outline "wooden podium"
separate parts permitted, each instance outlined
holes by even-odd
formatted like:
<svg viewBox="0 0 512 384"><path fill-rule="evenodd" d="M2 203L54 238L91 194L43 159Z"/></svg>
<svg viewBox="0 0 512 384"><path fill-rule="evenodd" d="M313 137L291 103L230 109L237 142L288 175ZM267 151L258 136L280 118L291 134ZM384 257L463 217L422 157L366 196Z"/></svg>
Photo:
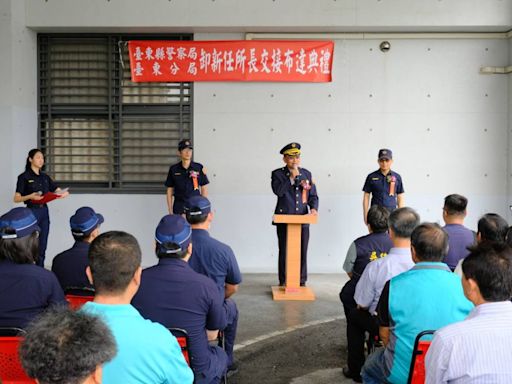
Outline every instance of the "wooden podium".
<svg viewBox="0 0 512 384"><path fill-rule="evenodd" d="M318 216L309 214L303 215L281 215L277 214L273 216L273 222L277 224L287 224L287 243L286 266L286 282L284 287L280 286L272 286L273 300L297 300L308 301L315 300L315 296L312 290L308 287L300 287L300 280L301 243L301 228L303 224L316 224Z"/></svg>

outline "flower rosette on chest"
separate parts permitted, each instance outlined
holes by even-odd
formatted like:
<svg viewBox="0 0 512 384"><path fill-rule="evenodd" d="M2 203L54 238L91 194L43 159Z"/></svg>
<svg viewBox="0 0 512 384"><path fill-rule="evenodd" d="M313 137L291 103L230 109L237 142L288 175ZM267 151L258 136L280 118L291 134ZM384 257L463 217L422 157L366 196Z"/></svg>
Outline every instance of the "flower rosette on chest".
<svg viewBox="0 0 512 384"><path fill-rule="evenodd" d="M305 204L306 204L308 200L308 194L310 189L311 191L312 186L310 181L306 179L302 180L301 180L300 184L302 188L302 203Z"/></svg>
<svg viewBox="0 0 512 384"><path fill-rule="evenodd" d="M192 179L194 190L198 190L199 188L198 182L199 172L195 171L196 170L192 170L190 171L189 172L189 177Z"/></svg>
<svg viewBox="0 0 512 384"><path fill-rule="evenodd" d="M389 185L389 196L393 196L395 195L396 183L397 178L393 175L387 175L386 178L386 180Z"/></svg>

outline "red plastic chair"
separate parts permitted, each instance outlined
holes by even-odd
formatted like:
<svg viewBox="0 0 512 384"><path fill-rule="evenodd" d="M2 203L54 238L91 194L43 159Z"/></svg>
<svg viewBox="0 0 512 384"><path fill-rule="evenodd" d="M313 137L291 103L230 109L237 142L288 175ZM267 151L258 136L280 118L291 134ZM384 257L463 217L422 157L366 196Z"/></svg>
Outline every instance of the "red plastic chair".
<svg viewBox="0 0 512 384"><path fill-rule="evenodd" d="M87 302L89 301L93 301L94 300L94 296L83 296L67 294L65 297L69 304L72 309L76 310L78 309Z"/></svg>
<svg viewBox="0 0 512 384"><path fill-rule="evenodd" d="M25 332L23 330L16 328L0 328L0 382L4 384L35 384L36 381L28 377L24 371L20 362L18 353L19 343L23 340L23 336L19 336Z"/></svg>
<svg viewBox="0 0 512 384"><path fill-rule="evenodd" d="M415 340L413 350L408 380L408 384L424 384L426 375L425 370L425 357L431 343L431 340L421 340L424 336L431 335L436 331L430 330L426 330L428 331L423 331L418 334Z"/></svg>
<svg viewBox="0 0 512 384"><path fill-rule="evenodd" d="M190 360L188 344L188 334L186 330L179 328L168 328L171 333L175 336L181 348L182 352L183 355L188 365L190 366Z"/></svg>
<svg viewBox="0 0 512 384"><path fill-rule="evenodd" d="M65 297L69 304L72 309L76 310L80 308L84 304L89 301L94 301L94 289L86 287L66 287L64 291L65 293Z"/></svg>

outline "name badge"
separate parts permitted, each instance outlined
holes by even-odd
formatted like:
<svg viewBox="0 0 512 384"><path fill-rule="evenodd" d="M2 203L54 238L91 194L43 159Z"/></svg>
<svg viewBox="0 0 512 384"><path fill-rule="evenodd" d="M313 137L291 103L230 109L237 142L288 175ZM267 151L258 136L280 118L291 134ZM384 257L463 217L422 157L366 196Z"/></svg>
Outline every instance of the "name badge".
<svg viewBox="0 0 512 384"><path fill-rule="evenodd" d="M381 179L378 178L372 178L372 181L377 181Z"/></svg>
<svg viewBox="0 0 512 384"><path fill-rule="evenodd" d="M180 173L175 173L174 175L176 176L180 176L182 174Z"/></svg>

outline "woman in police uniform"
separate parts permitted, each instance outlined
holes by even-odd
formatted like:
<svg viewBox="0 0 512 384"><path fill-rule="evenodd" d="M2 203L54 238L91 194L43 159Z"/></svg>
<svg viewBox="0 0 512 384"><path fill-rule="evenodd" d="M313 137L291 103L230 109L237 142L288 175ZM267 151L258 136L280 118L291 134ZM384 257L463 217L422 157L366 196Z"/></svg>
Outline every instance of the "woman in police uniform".
<svg viewBox="0 0 512 384"><path fill-rule="evenodd" d="M44 164L44 156L41 150L36 148L29 151L24 172L18 176L16 190L14 197L14 203L25 203L27 207L31 209L37 220L37 224L40 228L39 239L39 257L36 263L44 268L44 261L50 224L47 204L38 204L33 202L43 199L43 195L49 192L60 192L60 189L49 176L41 171ZM64 192L60 197L65 197L70 193Z"/></svg>

